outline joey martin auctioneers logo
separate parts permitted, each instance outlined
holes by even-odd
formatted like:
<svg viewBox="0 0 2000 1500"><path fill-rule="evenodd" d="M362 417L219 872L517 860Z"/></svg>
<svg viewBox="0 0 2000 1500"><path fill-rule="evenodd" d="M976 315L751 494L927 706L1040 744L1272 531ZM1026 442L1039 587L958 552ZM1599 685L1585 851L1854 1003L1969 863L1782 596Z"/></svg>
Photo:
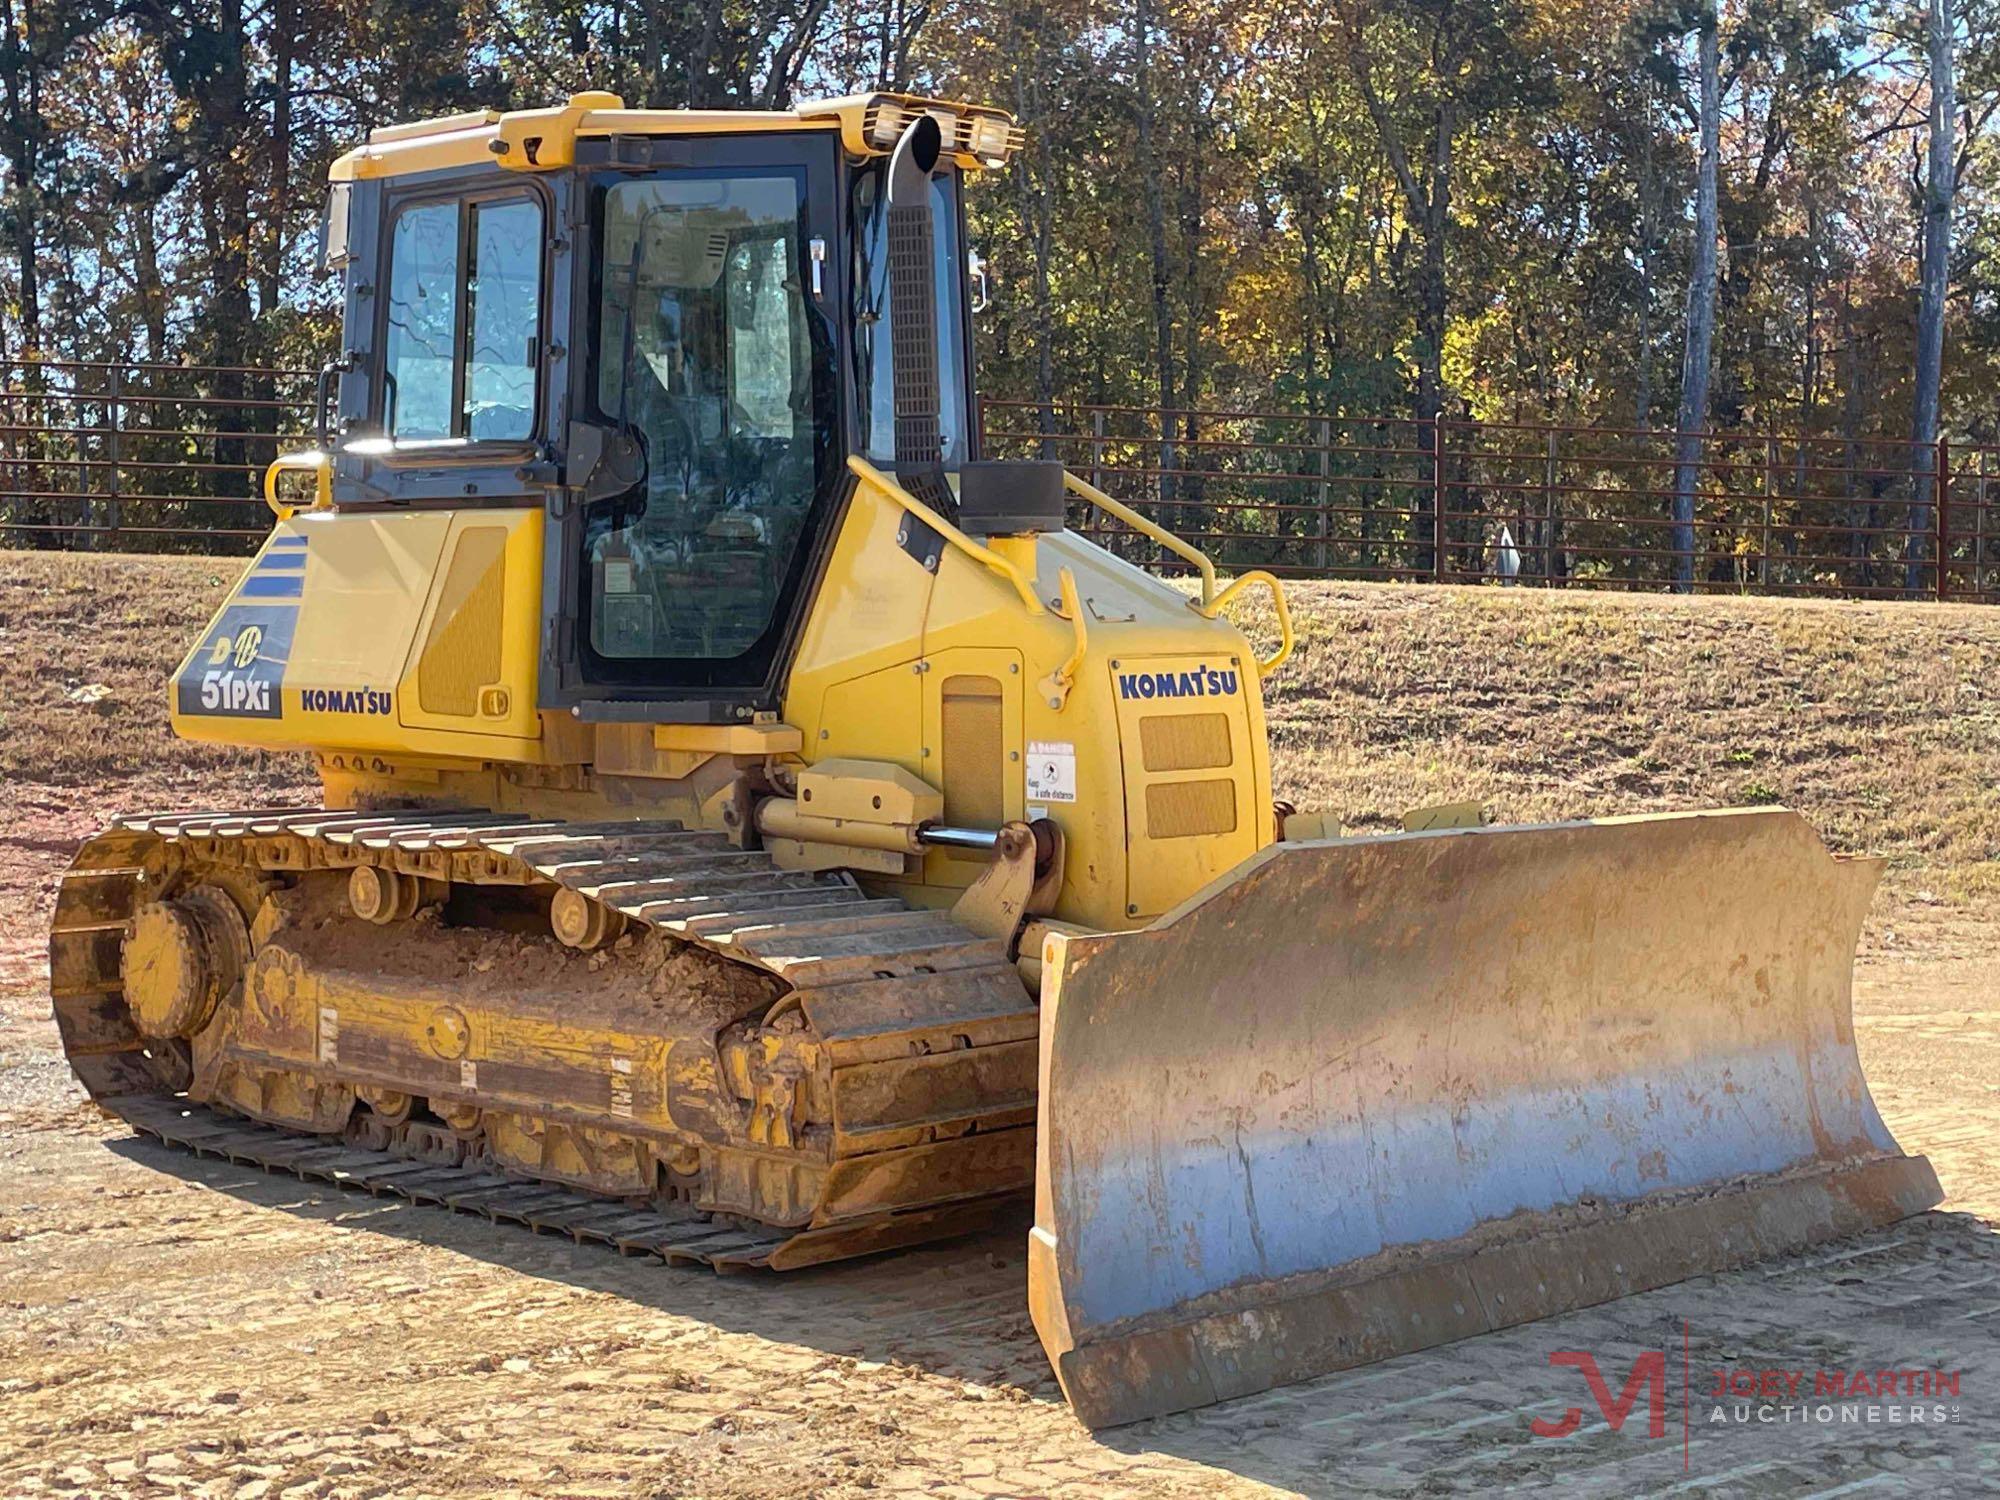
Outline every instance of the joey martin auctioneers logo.
<svg viewBox="0 0 2000 1500"><path fill-rule="evenodd" d="M1927 1368L1765 1368L1731 1364L1694 1368L1689 1327L1684 1323L1678 1370L1679 1424L1685 1450L1694 1428L1727 1425L1937 1425L1959 1420L1962 1371ZM1653 1440L1669 1436L1669 1350L1656 1348L1637 1355L1616 1392L1594 1353L1573 1350L1555 1351L1547 1356L1550 1366L1576 1370L1608 1429L1622 1433L1643 1404L1644 1436ZM1539 1438L1564 1439L1584 1428L1584 1408L1573 1405L1556 1416L1531 1418L1531 1430Z"/></svg>

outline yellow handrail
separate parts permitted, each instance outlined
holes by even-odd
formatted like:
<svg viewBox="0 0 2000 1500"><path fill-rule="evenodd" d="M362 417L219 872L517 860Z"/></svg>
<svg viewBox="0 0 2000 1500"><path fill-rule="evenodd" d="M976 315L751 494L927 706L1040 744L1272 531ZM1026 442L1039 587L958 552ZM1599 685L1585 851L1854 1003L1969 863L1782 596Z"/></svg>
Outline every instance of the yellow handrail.
<svg viewBox="0 0 2000 1500"><path fill-rule="evenodd" d="M1011 584L1030 615L1042 615L1048 611L1035 594L1032 584L1011 561L973 540L887 475L856 455L848 459L850 470L910 514L937 532L971 559L999 575Z"/></svg>
<svg viewBox="0 0 2000 1500"><path fill-rule="evenodd" d="M1295 636L1287 602L1282 586L1274 576L1262 570L1252 570L1239 576L1213 600L1212 606L1203 612L1215 616L1247 585L1260 582L1270 590L1281 634L1281 645L1272 657L1257 663L1260 678L1269 676L1289 659L1295 649Z"/></svg>
<svg viewBox="0 0 2000 1500"><path fill-rule="evenodd" d="M1064 477L1066 488L1095 507L1104 511L1135 531L1165 547L1196 567L1202 578L1202 595L1199 607L1204 614L1213 617L1213 603L1216 593L1216 569L1207 556L1189 543L1066 470Z"/></svg>
<svg viewBox="0 0 2000 1500"><path fill-rule="evenodd" d="M1281 644L1273 656L1257 663L1260 676L1268 676L1292 656L1296 641L1283 586L1269 573L1258 569L1243 574L1218 593L1215 565L1198 549L1067 471L1064 477L1068 490L1196 566L1202 578L1202 596L1197 608L1205 618L1216 618L1247 584L1260 583L1270 590L1281 633ZM961 552L1010 582L1030 615L1048 613L1028 578L1008 559L973 540L876 467L857 456L848 459L850 470L908 513L927 524ZM1064 697L1086 652L1087 629L1073 574L1066 568L1060 572L1061 596L1076 636L1076 647L1069 660L1043 683L1052 696Z"/></svg>
<svg viewBox="0 0 2000 1500"><path fill-rule="evenodd" d="M290 519L300 508L278 498L277 492L278 476L285 472L315 472L315 497L310 510L326 510L332 508L331 456L319 450L305 450L280 456L267 467L264 479L264 497L268 506L280 521Z"/></svg>
<svg viewBox="0 0 2000 1500"><path fill-rule="evenodd" d="M1059 590L1063 608L1073 628L1075 643L1072 653L1064 663L1038 684L1052 709L1061 711L1087 653L1088 633L1085 612L1072 570L1067 567L1059 570Z"/></svg>
<svg viewBox="0 0 2000 1500"><path fill-rule="evenodd" d="M1270 588L1281 632L1281 646L1270 659L1258 663L1260 678L1278 669L1294 653L1295 639L1287 601L1278 579L1259 569L1242 574L1218 594L1214 564L1199 549L1067 471L1064 480L1069 491L1196 566L1202 578L1202 596L1197 609L1206 618L1215 618L1246 584L1258 582Z"/></svg>

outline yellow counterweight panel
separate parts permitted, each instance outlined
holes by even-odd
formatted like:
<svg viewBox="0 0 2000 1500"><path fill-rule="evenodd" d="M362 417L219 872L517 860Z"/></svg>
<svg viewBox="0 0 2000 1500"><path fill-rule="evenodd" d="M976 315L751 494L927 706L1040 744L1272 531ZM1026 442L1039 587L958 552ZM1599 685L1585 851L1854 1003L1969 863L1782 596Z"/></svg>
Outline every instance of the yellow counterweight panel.
<svg viewBox="0 0 2000 1500"><path fill-rule="evenodd" d="M435 759L538 761L544 759L535 696L539 620L542 514L538 509L465 511L315 513L282 520L173 679L172 727L182 737L253 746Z"/></svg>

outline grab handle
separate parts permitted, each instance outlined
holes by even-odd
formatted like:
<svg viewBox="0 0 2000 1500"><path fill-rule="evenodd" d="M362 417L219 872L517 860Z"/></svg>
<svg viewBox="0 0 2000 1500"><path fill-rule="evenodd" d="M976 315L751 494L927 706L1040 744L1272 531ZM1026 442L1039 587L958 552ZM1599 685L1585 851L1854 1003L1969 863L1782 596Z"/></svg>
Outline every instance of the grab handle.
<svg viewBox="0 0 2000 1500"><path fill-rule="evenodd" d="M1270 591L1280 631L1281 641L1274 655L1257 663L1260 678L1267 677L1283 665L1293 654L1296 642L1287 600L1281 584L1273 575L1262 570L1253 570L1240 575L1202 609L1202 613L1213 619L1248 585L1255 583L1265 585Z"/></svg>
<svg viewBox="0 0 2000 1500"><path fill-rule="evenodd" d="M290 519L301 508L279 498L277 488L280 474L287 472L311 472L315 474L315 493L313 502L307 509L316 511L332 509L331 456L324 451L312 449L278 456L267 468L264 479L264 497L267 504L280 521Z"/></svg>

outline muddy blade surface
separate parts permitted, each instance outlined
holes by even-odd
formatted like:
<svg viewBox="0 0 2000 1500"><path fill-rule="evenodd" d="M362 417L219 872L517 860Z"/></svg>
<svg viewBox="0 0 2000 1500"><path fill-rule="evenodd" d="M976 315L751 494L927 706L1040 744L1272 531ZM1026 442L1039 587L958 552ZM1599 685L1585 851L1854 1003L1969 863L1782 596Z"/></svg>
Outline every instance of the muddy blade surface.
<svg viewBox="0 0 2000 1500"><path fill-rule="evenodd" d="M1901 1154L1870 1099L1855 1050L1850 1003L1852 953L1879 867L1833 857L1795 813L1763 809L1276 845L1143 932L1059 940L1043 998L1037 1212L1030 1250L1030 1308L1065 1391L1084 1422L1101 1427L1214 1402L1747 1263L1916 1214L1941 1197L1928 1162Z"/></svg>

